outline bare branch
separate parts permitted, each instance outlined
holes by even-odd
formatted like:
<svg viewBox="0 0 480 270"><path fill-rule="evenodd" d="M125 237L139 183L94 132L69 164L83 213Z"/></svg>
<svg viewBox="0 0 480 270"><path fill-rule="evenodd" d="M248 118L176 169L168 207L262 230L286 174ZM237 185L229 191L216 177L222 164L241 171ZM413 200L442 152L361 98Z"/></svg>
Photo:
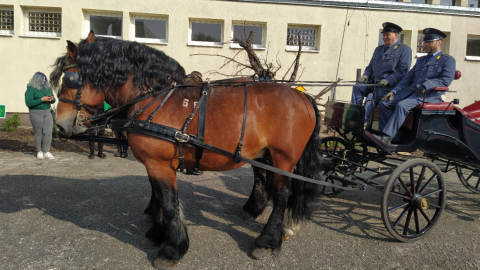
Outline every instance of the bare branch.
<svg viewBox="0 0 480 270"><path fill-rule="evenodd" d="M299 48L297 54L297 55L294 62L295 64L294 69L289 80L291 82L295 81L296 79L297 74L299 66L299 62L301 54L302 46L301 36L299 32L298 34L298 38Z"/></svg>

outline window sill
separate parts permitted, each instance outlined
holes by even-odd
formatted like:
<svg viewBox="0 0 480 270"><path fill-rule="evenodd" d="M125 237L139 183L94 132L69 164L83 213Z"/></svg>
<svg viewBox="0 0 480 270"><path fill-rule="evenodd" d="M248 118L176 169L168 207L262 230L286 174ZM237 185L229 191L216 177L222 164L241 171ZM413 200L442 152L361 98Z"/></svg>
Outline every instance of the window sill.
<svg viewBox="0 0 480 270"><path fill-rule="evenodd" d="M26 38L34 38L51 39L61 39L61 36L48 36L32 35L18 35L19 37Z"/></svg>
<svg viewBox="0 0 480 270"><path fill-rule="evenodd" d="M209 47L213 47L222 48L225 46L222 44L217 44L210 42L204 42L206 43L198 42L188 42L187 44L188 46L192 46Z"/></svg>
<svg viewBox="0 0 480 270"><path fill-rule="evenodd" d="M14 36L14 34L0 33L0 36L10 37Z"/></svg>
<svg viewBox="0 0 480 270"><path fill-rule="evenodd" d="M464 59L471 61L480 61L480 56L466 56L466 58Z"/></svg>
<svg viewBox="0 0 480 270"><path fill-rule="evenodd" d="M144 39L134 39L133 41L143 44L147 44L164 45L168 45L168 42L163 42L159 40L151 39L152 40Z"/></svg>
<svg viewBox="0 0 480 270"><path fill-rule="evenodd" d="M301 52L304 53L319 53L322 51L318 50L302 49ZM298 49L294 50L296 49L287 49L284 51L291 52L298 52Z"/></svg>
<svg viewBox="0 0 480 270"><path fill-rule="evenodd" d="M264 47L253 47L254 50L265 50L268 48ZM230 49L244 49L240 46L230 46Z"/></svg>
<svg viewBox="0 0 480 270"><path fill-rule="evenodd" d="M119 40L123 40L123 36L117 36L101 35L94 35L97 37L106 37L115 39ZM82 40L87 38L89 36L81 36L80 40L81 39Z"/></svg>

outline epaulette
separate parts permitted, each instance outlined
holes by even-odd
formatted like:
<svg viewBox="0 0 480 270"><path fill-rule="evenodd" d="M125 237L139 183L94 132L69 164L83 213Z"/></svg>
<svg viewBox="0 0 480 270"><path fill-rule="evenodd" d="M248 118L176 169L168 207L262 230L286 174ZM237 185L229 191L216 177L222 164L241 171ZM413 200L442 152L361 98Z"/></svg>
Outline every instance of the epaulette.
<svg viewBox="0 0 480 270"><path fill-rule="evenodd" d="M450 57L450 55L446 54L442 54L442 56Z"/></svg>

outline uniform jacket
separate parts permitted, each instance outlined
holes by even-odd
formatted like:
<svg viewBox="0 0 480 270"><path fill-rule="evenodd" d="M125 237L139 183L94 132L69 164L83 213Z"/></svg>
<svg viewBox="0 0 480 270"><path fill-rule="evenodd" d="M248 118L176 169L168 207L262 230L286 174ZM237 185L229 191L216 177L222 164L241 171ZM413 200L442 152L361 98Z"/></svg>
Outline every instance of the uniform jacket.
<svg viewBox="0 0 480 270"><path fill-rule="evenodd" d="M374 52L372 58L363 75L368 76L369 80L376 83L385 78L389 83L387 87L391 89L398 84L407 73L409 68L410 68L412 56L412 51L410 47L406 45L397 42L390 47L387 51L383 53L385 45L378 46Z"/></svg>
<svg viewBox="0 0 480 270"><path fill-rule="evenodd" d="M426 63L426 58L422 57L418 58L416 64L392 91L402 99L402 100L413 94L417 89L417 84L423 85L427 91L425 102L436 102L440 99L443 92L429 91L436 87L448 87L454 79L455 75L456 65L455 59L450 55L438 53L438 55L434 56Z"/></svg>

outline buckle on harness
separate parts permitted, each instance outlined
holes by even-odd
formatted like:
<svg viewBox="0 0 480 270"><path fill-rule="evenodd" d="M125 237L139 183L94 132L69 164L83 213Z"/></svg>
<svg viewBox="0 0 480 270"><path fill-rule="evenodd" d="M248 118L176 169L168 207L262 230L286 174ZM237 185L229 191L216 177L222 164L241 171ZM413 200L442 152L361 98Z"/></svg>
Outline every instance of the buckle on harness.
<svg viewBox="0 0 480 270"><path fill-rule="evenodd" d="M189 135L185 133L180 132L182 131L177 131L174 136L174 138L178 141L182 143L184 143L188 142L189 138Z"/></svg>

